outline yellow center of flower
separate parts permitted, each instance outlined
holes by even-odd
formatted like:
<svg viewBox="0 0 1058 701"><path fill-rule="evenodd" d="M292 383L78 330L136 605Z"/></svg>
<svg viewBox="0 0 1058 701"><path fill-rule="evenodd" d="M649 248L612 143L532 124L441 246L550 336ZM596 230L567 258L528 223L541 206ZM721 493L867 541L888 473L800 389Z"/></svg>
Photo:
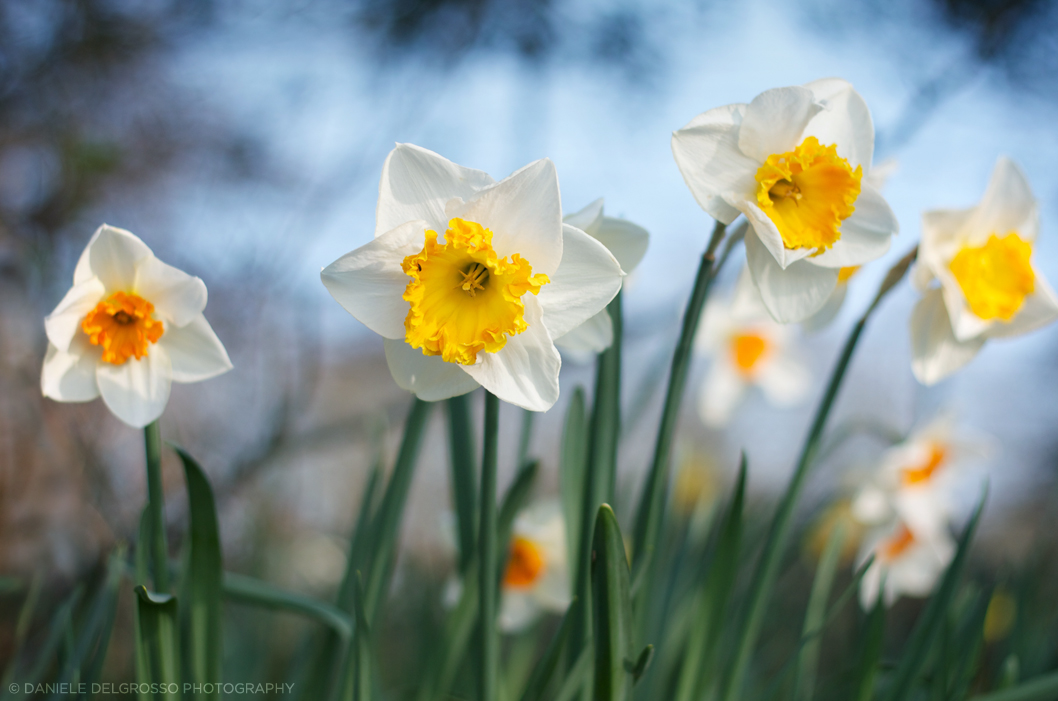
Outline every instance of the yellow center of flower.
<svg viewBox="0 0 1058 701"><path fill-rule="evenodd" d="M905 525L901 524L894 535L881 543L878 549L878 555L879 559L886 562L890 562L897 559L903 554L916 542L914 536L911 532Z"/></svg>
<svg viewBox="0 0 1058 701"><path fill-rule="evenodd" d="M545 561L540 547L532 541L523 537L514 537L511 543L509 557L503 579L504 586L517 589L530 587L537 582L542 575L545 568Z"/></svg>
<svg viewBox="0 0 1058 701"><path fill-rule="evenodd" d="M960 286L972 312L983 320L999 319L1010 321L1021 307L1026 297L1034 291L1035 276L1030 261L1032 250L1031 244L1023 240L1014 231L1001 238L993 233L986 243L979 247L966 246L957 253L948 266Z"/></svg>
<svg viewBox="0 0 1058 701"><path fill-rule="evenodd" d="M544 274L533 275L531 265L518 254L500 259L491 245L493 232L474 222L453 218L445 234L445 244L438 244L436 232L427 229L424 248L420 253L405 257L402 270L411 278L402 297L411 304L405 321L406 341L414 348L421 348L426 356L441 355L444 361L470 365L475 363L478 351L495 352L504 347L509 337L528 329L521 298L527 291L535 295L550 279Z"/></svg>
<svg viewBox="0 0 1058 701"><path fill-rule="evenodd" d="M734 334L730 339L732 356L739 372L744 375L749 375L753 373L758 363L770 346L768 340L759 334L750 332Z"/></svg>
<svg viewBox="0 0 1058 701"><path fill-rule="evenodd" d="M115 365L121 365L133 356L138 360L147 355L149 344L158 342L164 332L162 322L153 318L154 305L138 295L118 291L102 302L86 315L81 324L82 329L89 337L90 342L103 348L102 360Z"/></svg>
<svg viewBox="0 0 1058 701"><path fill-rule="evenodd" d="M943 446L936 444L931 444L928 456L921 464L904 468L902 478L905 485L918 485L928 481L932 478L934 474L942 465L946 458L946 451Z"/></svg>
<svg viewBox="0 0 1058 701"><path fill-rule="evenodd" d="M858 165L854 170L847 160L837 155L836 145L824 146L814 137L809 136L791 152L770 155L756 173L758 204L776 226L787 249L814 248L820 253L833 245L841 236L839 229L842 222L852 214L861 189L862 167Z"/></svg>
<svg viewBox="0 0 1058 701"><path fill-rule="evenodd" d="M855 266L839 267L838 278L838 284L846 283L859 271L862 266Z"/></svg>

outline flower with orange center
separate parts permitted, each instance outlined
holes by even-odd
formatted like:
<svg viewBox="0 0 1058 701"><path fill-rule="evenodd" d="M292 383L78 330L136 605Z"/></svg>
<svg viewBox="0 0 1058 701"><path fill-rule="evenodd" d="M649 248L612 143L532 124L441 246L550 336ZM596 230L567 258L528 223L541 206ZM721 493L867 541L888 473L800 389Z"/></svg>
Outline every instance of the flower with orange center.
<svg viewBox="0 0 1058 701"><path fill-rule="evenodd" d="M498 619L501 629L508 631L517 631L527 626L543 612L562 613L568 607L571 597L571 584L569 572L566 528L561 506L558 501L547 500L532 503L517 516L513 525L511 543L501 585L501 598Z"/></svg>
<svg viewBox="0 0 1058 701"><path fill-rule="evenodd" d="M934 210L923 214L923 234L912 282L923 295L911 317L912 369L917 379L927 385L936 383L969 362L988 339L1019 335L1058 320L1058 297L1031 261L1038 230L1038 205L1022 170L1007 158L999 158L982 201L975 207L959 210Z"/></svg>
<svg viewBox="0 0 1058 701"><path fill-rule="evenodd" d="M864 609L871 609L881 595L885 605L890 606L901 596L924 597L930 593L954 556L955 547L954 542L947 530L921 532L912 529L900 520L896 520L886 527L876 531L865 540L859 555L860 563L873 555L874 559L860 582L860 602Z"/></svg>
<svg viewBox="0 0 1058 701"><path fill-rule="evenodd" d="M729 224L741 213L752 225L745 238L746 255L753 280L771 317L782 323L802 322L821 310L838 284L840 268L862 265L885 254L898 228L896 218L878 190L878 180L871 177L874 137L871 115L862 97L845 80L825 79L804 85L767 90L747 104L728 105L704 112L672 135L672 151L687 185L705 211L722 223Z"/></svg>
<svg viewBox="0 0 1058 701"><path fill-rule="evenodd" d="M104 225L96 231L79 260L74 272L73 286L44 323L49 343L42 370L42 391L45 396L64 402L83 402L101 396L109 409L120 419L133 427L142 427L159 418L167 402L172 382L194 382L214 377L232 368L228 355L202 313L207 301L206 289L202 281L158 260L147 246L130 232Z"/></svg>

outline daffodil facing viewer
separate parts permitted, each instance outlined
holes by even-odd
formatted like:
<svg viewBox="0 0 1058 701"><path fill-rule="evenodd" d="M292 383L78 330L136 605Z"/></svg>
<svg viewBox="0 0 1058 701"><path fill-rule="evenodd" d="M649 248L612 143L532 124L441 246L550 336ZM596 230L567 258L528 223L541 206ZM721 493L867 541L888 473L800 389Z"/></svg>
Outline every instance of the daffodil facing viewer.
<svg viewBox="0 0 1058 701"><path fill-rule="evenodd" d="M771 316L781 323L801 322L821 310L837 285L840 268L862 265L885 254L898 228L897 219L869 177L874 147L873 121L863 98L847 82L832 77L800 86L771 89L757 96L752 102L710 109L673 134L672 151L689 189L706 212L726 225L742 214L752 224L744 243L753 280Z"/></svg>
<svg viewBox="0 0 1058 701"><path fill-rule="evenodd" d="M382 170L374 240L339 258L321 272L323 283L338 302L357 319L384 338L387 362L397 384L429 402L459 395L482 386L506 402L531 410L546 411L558 399L558 377L561 360L553 342L603 310L620 288L623 273L618 262L602 243L562 220L557 174L550 159L537 160L497 183L487 173L459 166L426 149L400 143L389 155Z"/></svg>
<svg viewBox="0 0 1058 701"><path fill-rule="evenodd" d="M197 382L224 373L232 367L226 351L203 315L208 292L202 280L161 262L139 238L125 230L103 225L96 231L76 265L72 287L44 322L49 343L42 371L42 394L62 402L85 402L101 396L110 410L122 421L140 429L160 417L168 400L171 382Z"/></svg>
<svg viewBox="0 0 1058 701"><path fill-rule="evenodd" d="M923 295L911 317L912 370L923 384L935 384L968 363L988 339L1020 335L1049 324L1058 318L1058 297L1031 261L1038 231L1038 205L1024 174L1011 159L999 158L984 196L978 206L959 210L935 210L924 213L922 239L912 282Z"/></svg>

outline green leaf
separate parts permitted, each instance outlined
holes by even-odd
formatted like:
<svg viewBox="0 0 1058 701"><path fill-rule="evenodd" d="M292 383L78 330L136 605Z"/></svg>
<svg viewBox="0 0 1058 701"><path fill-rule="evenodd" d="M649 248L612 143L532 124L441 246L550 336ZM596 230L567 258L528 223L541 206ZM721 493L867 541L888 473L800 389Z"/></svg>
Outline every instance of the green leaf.
<svg viewBox="0 0 1058 701"><path fill-rule="evenodd" d="M477 485L474 440L470 414L469 395L460 395L446 400L449 426L449 447L451 467L451 488L453 505L456 518L459 552L459 571L464 574L470 561L474 557L477 521Z"/></svg>
<svg viewBox="0 0 1058 701"><path fill-rule="evenodd" d="M476 657L480 662L478 694L480 700L490 701L496 699L499 686L499 653L500 641L496 622L499 582L497 516L497 474L499 418L499 399L490 392L486 392L484 418L481 488L479 507L480 524L478 530L478 604L478 629Z"/></svg>
<svg viewBox="0 0 1058 701"><path fill-rule="evenodd" d="M154 591L169 592L168 552L164 511L164 495L161 468L161 443L159 422L156 420L144 428L148 495L147 508L151 517L150 542L150 549Z"/></svg>
<svg viewBox="0 0 1058 701"><path fill-rule="evenodd" d="M840 524L833 529L818 563L802 630L805 637L821 628L832 586L836 574L845 537L844 529ZM815 637L804 645L800 653L795 684L796 698L800 701L810 701L813 696L821 643L820 637Z"/></svg>
<svg viewBox="0 0 1058 701"><path fill-rule="evenodd" d="M520 701L541 701L551 681L558 666L563 648L568 639L574 618L577 613L575 609L579 605L577 599L573 599L567 609L560 626L531 674Z"/></svg>
<svg viewBox="0 0 1058 701"><path fill-rule="evenodd" d="M1052 701L1058 697L1058 671L1034 679L1011 688L996 692L972 697L969 701Z"/></svg>
<svg viewBox="0 0 1058 701"><path fill-rule="evenodd" d="M188 493L189 509L189 542L190 552L186 574L185 606L188 610L188 628L187 653L190 658L191 681L202 686L191 695L199 701L220 700L222 645L222 611L223 565L218 522L213 492L208 479L197 462L183 449L173 446L183 464ZM200 689L214 689L208 693Z"/></svg>
<svg viewBox="0 0 1058 701"><path fill-rule="evenodd" d="M930 649L939 633L943 624L967 559L970 544L980 518L987 495L987 491L982 497L969 523L961 536L956 554L948 568L939 587L928 603L903 651L899 665L894 673L892 682L885 697L889 701L902 701L907 698Z"/></svg>
<svg viewBox="0 0 1058 701"><path fill-rule="evenodd" d="M567 543L569 562L569 572L576 573L579 565L580 540L585 474L587 464L588 446L584 389L578 386L574 391L566 413L562 436L559 476L563 509L567 531Z"/></svg>
<svg viewBox="0 0 1058 701"><path fill-rule="evenodd" d="M591 513L595 513L598 503L613 502L616 473L618 440L620 427L622 326L622 296L620 291L607 307L613 329L613 344L597 356L596 379L593 401L589 459L590 469L594 477L594 495Z"/></svg>
<svg viewBox="0 0 1058 701"><path fill-rule="evenodd" d="M534 425L537 412L526 409L522 410L522 422L517 455L515 464L520 467L529 461L529 450L531 443Z"/></svg>
<svg viewBox="0 0 1058 701"><path fill-rule="evenodd" d="M631 686L628 666L633 656L633 626L628 563L623 538L615 516L609 505L604 504L599 508L594 530L591 570L595 659L594 689L596 701L624 701L628 698Z"/></svg>
<svg viewBox="0 0 1058 701"><path fill-rule="evenodd" d="M884 639L884 633L886 614L884 598L880 595L868 615L861 638L862 644L855 685L856 693L853 698L857 701L870 701L874 696L875 686Z"/></svg>
<svg viewBox="0 0 1058 701"><path fill-rule="evenodd" d="M511 484L504 495L499 508L496 527L498 552L505 553L511 537L514 522L518 514L527 505L539 467L539 461L530 461L522 465ZM499 576L505 562L505 558L499 557L497 571Z"/></svg>
<svg viewBox="0 0 1058 701"><path fill-rule="evenodd" d="M223 582L223 593L226 598L239 603L265 609L294 613L312 618L327 626L344 640L349 640L352 636L353 622L348 614L332 605L304 595L288 592L266 582L247 576L225 572Z"/></svg>
<svg viewBox="0 0 1058 701"><path fill-rule="evenodd" d="M554 701L572 701L590 680L592 668L592 650L590 644L586 644L583 650L574 661L567 675L556 696Z"/></svg>
<svg viewBox="0 0 1058 701"><path fill-rule="evenodd" d="M353 681L352 695L345 697L350 698L354 701L369 701L372 697L372 648L370 627L362 603L364 599L362 582L359 575L356 580L355 595L355 613L356 627L352 646L354 650Z"/></svg>
<svg viewBox="0 0 1058 701"><path fill-rule="evenodd" d="M630 674L631 672L633 684L637 683L642 677L648 669L654 657L655 648L652 644L648 644L641 652L634 665L631 665Z"/></svg>
<svg viewBox="0 0 1058 701"><path fill-rule="evenodd" d="M138 654L145 662L145 677L137 680L141 683L156 685L157 692L150 697L158 701L178 701L181 697L177 599L170 594L149 592L143 585L136 586L139 633L137 638Z"/></svg>

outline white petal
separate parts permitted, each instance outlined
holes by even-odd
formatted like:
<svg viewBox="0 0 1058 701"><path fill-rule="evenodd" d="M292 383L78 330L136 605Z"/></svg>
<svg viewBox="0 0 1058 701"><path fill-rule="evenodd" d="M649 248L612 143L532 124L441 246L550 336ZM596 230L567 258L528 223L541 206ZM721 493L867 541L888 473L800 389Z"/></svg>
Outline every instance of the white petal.
<svg viewBox="0 0 1058 701"><path fill-rule="evenodd" d="M542 286L536 298L543 309L543 321L553 338L558 338L568 333L605 308L620 289L622 277L621 267L614 256L600 242L566 223L563 227L563 251L561 263L550 277L550 282Z"/></svg>
<svg viewBox="0 0 1058 701"><path fill-rule="evenodd" d="M738 147L739 131L746 105L736 104L713 109L699 115L684 127L674 133L671 142L672 152L686 184L701 207L713 218L725 224L730 224L740 212L728 202L728 197L736 200L751 197L756 188L755 175L761 163L746 156Z"/></svg>
<svg viewBox="0 0 1058 701"><path fill-rule="evenodd" d="M585 359L589 360L596 354L601 352L612 345L614 338L612 321L608 311L604 308L582 324L560 337L555 339L555 344L564 353L570 353L578 361Z"/></svg>
<svg viewBox="0 0 1058 701"><path fill-rule="evenodd" d="M790 357L779 355L770 362L765 364L758 375L756 381L769 401L774 405L780 407L794 406L806 397L810 389L811 375L803 364Z"/></svg>
<svg viewBox="0 0 1058 701"><path fill-rule="evenodd" d="M153 255L149 247L131 232L104 224L97 229L78 262L75 269L74 284L82 282L93 276L98 277L108 292L132 289L135 283L135 272L137 264L142 260Z"/></svg>
<svg viewBox="0 0 1058 701"><path fill-rule="evenodd" d="M802 140L806 126L823 108L810 89L800 86L792 86L767 90L755 97L747 107L738 135L738 145L741 152L759 164L763 163L770 155L792 151Z"/></svg>
<svg viewBox="0 0 1058 701"><path fill-rule="evenodd" d="M721 427L727 424L745 392L747 386L740 374L723 359L715 358L709 372L699 392L698 399L699 417L705 425L712 427Z"/></svg>
<svg viewBox="0 0 1058 701"><path fill-rule="evenodd" d="M834 291L827 300L822 308L803 322L801 327L807 332L813 332L818 331L825 327L837 316L844 302L847 292L848 284L839 282Z"/></svg>
<svg viewBox="0 0 1058 701"><path fill-rule="evenodd" d="M953 334L941 290L931 290L917 303L912 313L910 324L910 333L912 353L912 369L915 376L923 384L932 385L956 371L971 360L983 345L984 339L976 339L963 342L958 341Z"/></svg>
<svg viewBox="0 0 1058 701"><path fill-rule="evenodd" d="M1035 269L1035 289L1025 300L1023 305L1012 319L1008 322L998 321L989 328L985 335L990 338L1015 336L1027 333L1047 325L1058 319L1058 296L1041 274Z"/></svg>
<svg viewBox="0 0 1058 701"><path fill-rule="evenodd" d="M884 255L889 249L892 237L898 233L899 226L895 215L881 194L868 184L863 184L852 215L841 224L841 238L827 251L810 259L812 263L826 267L841 267L862 265L877 259Z"/></svg>
<svg viewBox="0 0 1058 701"><path fill-rule="evenodd" d="M409 310L409 304L402 296L411 278L403 272L401 265L405 257L423 251L425 222L420 220L407 222L336 260L321 271L321 280L336 301L359 321L375 332L388 339L403 339L406 334L404 322Z"/></svg>
<svg viewBox="0 0 1058 701"><path fill-rule="evenodd" d="M769 319L770 315L763 303L759 290L754 283L748 266L743 266L736 282L734 294L731 303L726 309L731 321L757 322L763 319ZM728 331L724 330L725 338Z"/></svg>
<svg viewBox="0 0 1058 701"><path fill-rule="evenodd" d="M1010 232L1016 232L1025 241L1035 241L1038 228L1038 205L1024 173L1013 161L1006 157L1000 157L997 162L987 189L974 214L971 226L974 234L982 238L974 243L983 243L991 233L1003 236Z"/></svg>
<svg viewBox="0 0 1058 701"><path fill-rule="evenodd" d="M901 519L916 536L930 534L939 532L946 528L950 517L950 505L934 490L926 487L900 489L894 496L894 502Z"/></svg>
<svg viewBox="0 0 1058 701"><path fill-rule="evenodd" d="M752 234L747 233L746 238L750 238L753 234L761 242L783 270L794 262L804 259L813 254L815 249L807 248L787 249L776 225L758 205L755 201L747 200L737 204L751 225Z"/></svg>
<svg viewBox="0 0 1058 701"><path fill-rule="evenodd" d="M754 281L760 291L763 302L774 319L781 323L793 323L803 321L821 309L837 285L838 270L813 265L805 261L793 262L784 271L755 235L747 235L745 241L748 264Z"/></svg>
<svg viewBox="0 0 1058 701"><path fill-rule="evenodd" d="M479 191L462 206L450 211L451 216L476 222L493 232L492 246L500 257L518 254L531 263L534 273L552 274L558 267L563 256L562 213L557 176L553 162L546 158L531 163L494 185Z"/></svg>
<svg viewBox="0 0 1058 701"><path fill-rule="evenodd" d="M866 525L878 525L884 523L893 517L894 513L887 493L883 490L874 485L867 485L856 495L851 505L853 517L858 521Z"/></svg>
<svg viewBox="0 0 1058 701"><path fill-rule="evenodd" d="M597 232L602 223L602 219L604 203L604 198L599 198L582 209L574 213L564 216L563 222L582 230L594 237L597 237Z"/></svg>
<svg viewBox="0 0 1058 701"><path fill-rule="evenodd" d="M424 220L430 228L443 235L449 219L444 209L449 200L457 197L465 199L495 182L487 173L458 165L431 151L411 144L398 144L388 156L382 170L376 214L375 236L378 237L409 221Z"/></svg>
<svg viewBox="0 0 1058 701"><path fill-rule="evenodd" d="M89 277L71 288L51 313L44 320L46 333L49 342L63 352L69 349L74 338L79 335L84 335L81 331L81 323L86 315L107 295L102 283L96 277Z"/></svg>
<svg viewBox="0 0 1058 701"><path fill-rule="evenodd" d="M871 171L874 143L874 129L871 114L862 96L846 81L834 77L816 81L805 85L823 105L823 110L813 117L804 130L804 136L814 136L824 145L837 145L837 154L848 160L853 168L862 165L865 172Z"/></svg>
<svg viewBox="0 0 1058 701"><path fill-rule="evenodd" d="M386 339L384 343L386 359L392 375L398 386L413 393L418 397L426 401L436 401L468 393L479 386L477 382L467 374L459 364L446 362L439 356L425 356L421 349L415 349L403 340Z"/></svg>
<svg viewBox="0 0 1058 701"><path fill-rule="evenodd" d="M646 253L649 242L649 233L643 228L626 220L610 217L603 217L602 222L596 233L587 232L603 244L616 258L625 274L630 274L638 265Z"/></svg>
<svg viewBox="0 0 1058 701"><path fill-rule="evenodd" d="M152 255L140 261L137 267L134 286L135 292L153 304L158 315L170 324L178 327L183 326L202 313L207 303L207 290L203 281L161 261Z"/></svg>
<svg viewBox="0 0 1058 701"><path fill-rule="evenodd" d="M950 261L967 240L969 223L975 210L970 208L956 210L948 209L923 212L922 221L922 235L919 249L918 264L926 266L934 276L946 269Z"/></svg>
<svg viewBox="0 0 1058 701"><path fill-rule="evenodd" d="M161 416L169 398L171 385L171 371L170 360L164 348L155 343L150 348L147 356L138 360L130 358L120 366L105 362L97 363L96 377L101 395L108 408L122 421L135 428L142 428Z"/></svg>
<svg viewBox="0 0 1058 701"><path fill-rule="evenodd" d="M932 282L936 279L929 266L921 261L920 257L913 265L911 269L910 278L913 289L920 293L924 294L930 287ZM918 256L922 255L921 243Z"/></svg>
<svg viewBox="0 0 1058 701"><path fill-rule="evenodd" d="M960 285L948 267L937 271L937 276L941 284L941 289L955 338L962 342L979 337L999 322L995 320L985 320L974 314L971 310Z"/></svg>
<svg viewBox="0 0 1058 701"><path fill-rule="evenodd" d="M232 364L224 347L203 315L199 314L183 327L168 327L158 343L164 347L171 360L172 379L177 382L186 383L202 381L219 375L232 369Z"/></svg>
<svg viewBox="0 0 1058 701"><path fill-rule="evenodd" d="M522 630L535 621L540 614L540 610L535 602L526 591L506 588L502 593L498 621L501 631L512 633Z"/></svg>
<svg viewBox="0 0 1058 701"><path fill-rule="evenodd" d="M546 411L557 401L559 394L558 376L561 365L561 358L542 320L541 303L529 293L522 297L525 305L525 320L528 324L527 330L509 338L504 348L495 353L478 353L479 362L471 366L462 366L465 372L503 401L532 411Z"/></svg>
<svg viewBox="0 0 1058 701"><path fill-rule="evenodd" d="M41 386L43 395L58 401L67 402L80 402L89 401L100 396L95 373L101 352L98 348L92 349L85 336L73 340L69 352L62 351L49 343L42 369Z"/></svg>

